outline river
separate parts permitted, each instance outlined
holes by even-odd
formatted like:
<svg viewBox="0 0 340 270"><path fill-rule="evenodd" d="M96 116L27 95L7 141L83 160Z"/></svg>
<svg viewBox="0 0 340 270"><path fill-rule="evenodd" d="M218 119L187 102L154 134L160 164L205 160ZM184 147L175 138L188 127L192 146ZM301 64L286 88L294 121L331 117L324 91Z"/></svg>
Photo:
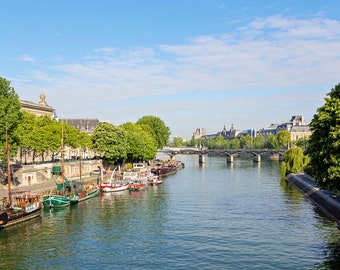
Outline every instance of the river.
<svg viewBox="0 0 340 270"><path fill-rule="evenodd" d="M260 165L247 159L236 159L234 164L227 164L223 157L206 157L205 165L199 165L198 156L192 155L175 156L185 163L185 168L170 176L164 178L163 184L137 192L125 192L103 195L67 209L44 210L42 217L0 231L0 269L205 269L336 269L340 264L340 243L339 230L334 222L328 219L293 187L280 180L280 164L276 161L263 161Z"/></svg>

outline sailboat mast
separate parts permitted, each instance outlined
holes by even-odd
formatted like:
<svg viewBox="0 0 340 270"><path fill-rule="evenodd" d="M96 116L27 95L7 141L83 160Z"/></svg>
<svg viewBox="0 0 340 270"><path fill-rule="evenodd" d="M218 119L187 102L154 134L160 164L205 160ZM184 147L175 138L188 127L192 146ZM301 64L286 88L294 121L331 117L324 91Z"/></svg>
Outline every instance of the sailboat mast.
<svg viewBox="0 0 340 270"><path fill-rule="evenodd" d="M11 186L10 188L11 183L11 179L10 162L10 152L8 138L8 124L6 121L6 146L7 164L8 184L8 195L7 202L8 200L8 205L10 205L12 204L11 197L11 190L10 192Z"/></svg>
<svg viewBox="0 0 340 270"><path fill-rule="evenodd" d="M61 155L62 169L61 167L62 171L62 190L64 190L64 174L65 176L64 171L64 123L62 119L62 126L61 147Z"/></svg>
<svg viewBox="0 0 340 270"><path fill-rule="evenodd" d="M79 167L80 179L80 183L82 179L82 158L80 154L79 159Z"/></svg>

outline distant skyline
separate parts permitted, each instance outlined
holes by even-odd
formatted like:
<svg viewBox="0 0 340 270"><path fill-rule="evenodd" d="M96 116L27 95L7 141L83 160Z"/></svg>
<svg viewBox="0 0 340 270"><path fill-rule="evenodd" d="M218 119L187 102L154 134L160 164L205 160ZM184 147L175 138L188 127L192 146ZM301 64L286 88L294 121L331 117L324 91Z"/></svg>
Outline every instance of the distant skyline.
<svg viewBox="0 0 340 270"><path fill-rule="evenodd" d="M130 1L90 0L48 1L0 0L2 12L0 19L2 29L0 47L0 76L10 80L20 99L38 103L41 92L45 93L47 103L55 108L59 118L95 118L117 125L127 122L135 122L144 115L153 115L162 119L172 132L171 138L179 136L189 140L196 128L204 128L210 135L232 125L238 130L263 128L271 124L289 121L293 115L303 115L308 124L318 108L324 104L324 98L339 81L340 59L340 1L294 0L277 1L183 0L162 1L150 0Z"/></svg>

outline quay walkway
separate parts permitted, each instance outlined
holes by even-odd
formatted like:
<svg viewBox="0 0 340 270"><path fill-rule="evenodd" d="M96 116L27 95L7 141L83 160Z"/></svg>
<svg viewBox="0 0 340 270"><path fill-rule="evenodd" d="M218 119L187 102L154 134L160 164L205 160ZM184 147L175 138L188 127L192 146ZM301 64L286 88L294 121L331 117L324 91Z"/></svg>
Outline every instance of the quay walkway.
<svg viewBox="0 0 340 270"><path fill-rule="evenodd" d="M53 181L45 181L43 182L42 182L30 185L21 185L17 186L11 185L11 191L12 193L19 192L27 192L31 193L42 194L50 191L51 190L56 188L56 183ZM7 197L8 193L8 191L7 186L0 185L0 199ZM85 183L90 182L98 181L98 176L92 176L90 177L83 178L83 179Z"/></svg>

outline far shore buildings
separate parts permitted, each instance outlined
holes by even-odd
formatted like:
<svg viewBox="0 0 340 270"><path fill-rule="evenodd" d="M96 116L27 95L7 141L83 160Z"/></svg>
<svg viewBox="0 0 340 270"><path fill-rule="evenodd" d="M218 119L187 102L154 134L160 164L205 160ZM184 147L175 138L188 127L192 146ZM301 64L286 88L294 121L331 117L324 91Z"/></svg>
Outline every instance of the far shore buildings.
<svg viewBox="0 0 340 270"><path fill-rule="evenodd" d="M296 116L292 116L291 120L290 121L279 124L272 124L270 127L261 129L259 130L259 134L266 136L266 135L271 134L276 134L280 131L285 130L289 131L291 135L291 141L295 141L301 139L306 139L311 135L311 131L309 125L307 125L305 121L304 116L298 115Z"/></svg>
<svg viewBox="0 0 340 270"><path fill-rule="evenodd" d="M276 135L279 131L286 130L290 132L291 136L291 141L295 141L301 139L307 139L311 135L311 131L309 127L305 121L304 116L298 115L292 117L290 121L279 124L272 124L267 127L262 128L258 130L254 129L243 131L235 130L233 124L229 130L226 129L226 126L224 126L223 130L214 134L208 134L204 128L198 128L194 130L193 137L195 139L201 138L208 139L214 139L219 136L223 136L227 140L234 139L247 134L252 135L250 136L255 137L258 135L262 135L265 137L271 134Z"/></svg>

